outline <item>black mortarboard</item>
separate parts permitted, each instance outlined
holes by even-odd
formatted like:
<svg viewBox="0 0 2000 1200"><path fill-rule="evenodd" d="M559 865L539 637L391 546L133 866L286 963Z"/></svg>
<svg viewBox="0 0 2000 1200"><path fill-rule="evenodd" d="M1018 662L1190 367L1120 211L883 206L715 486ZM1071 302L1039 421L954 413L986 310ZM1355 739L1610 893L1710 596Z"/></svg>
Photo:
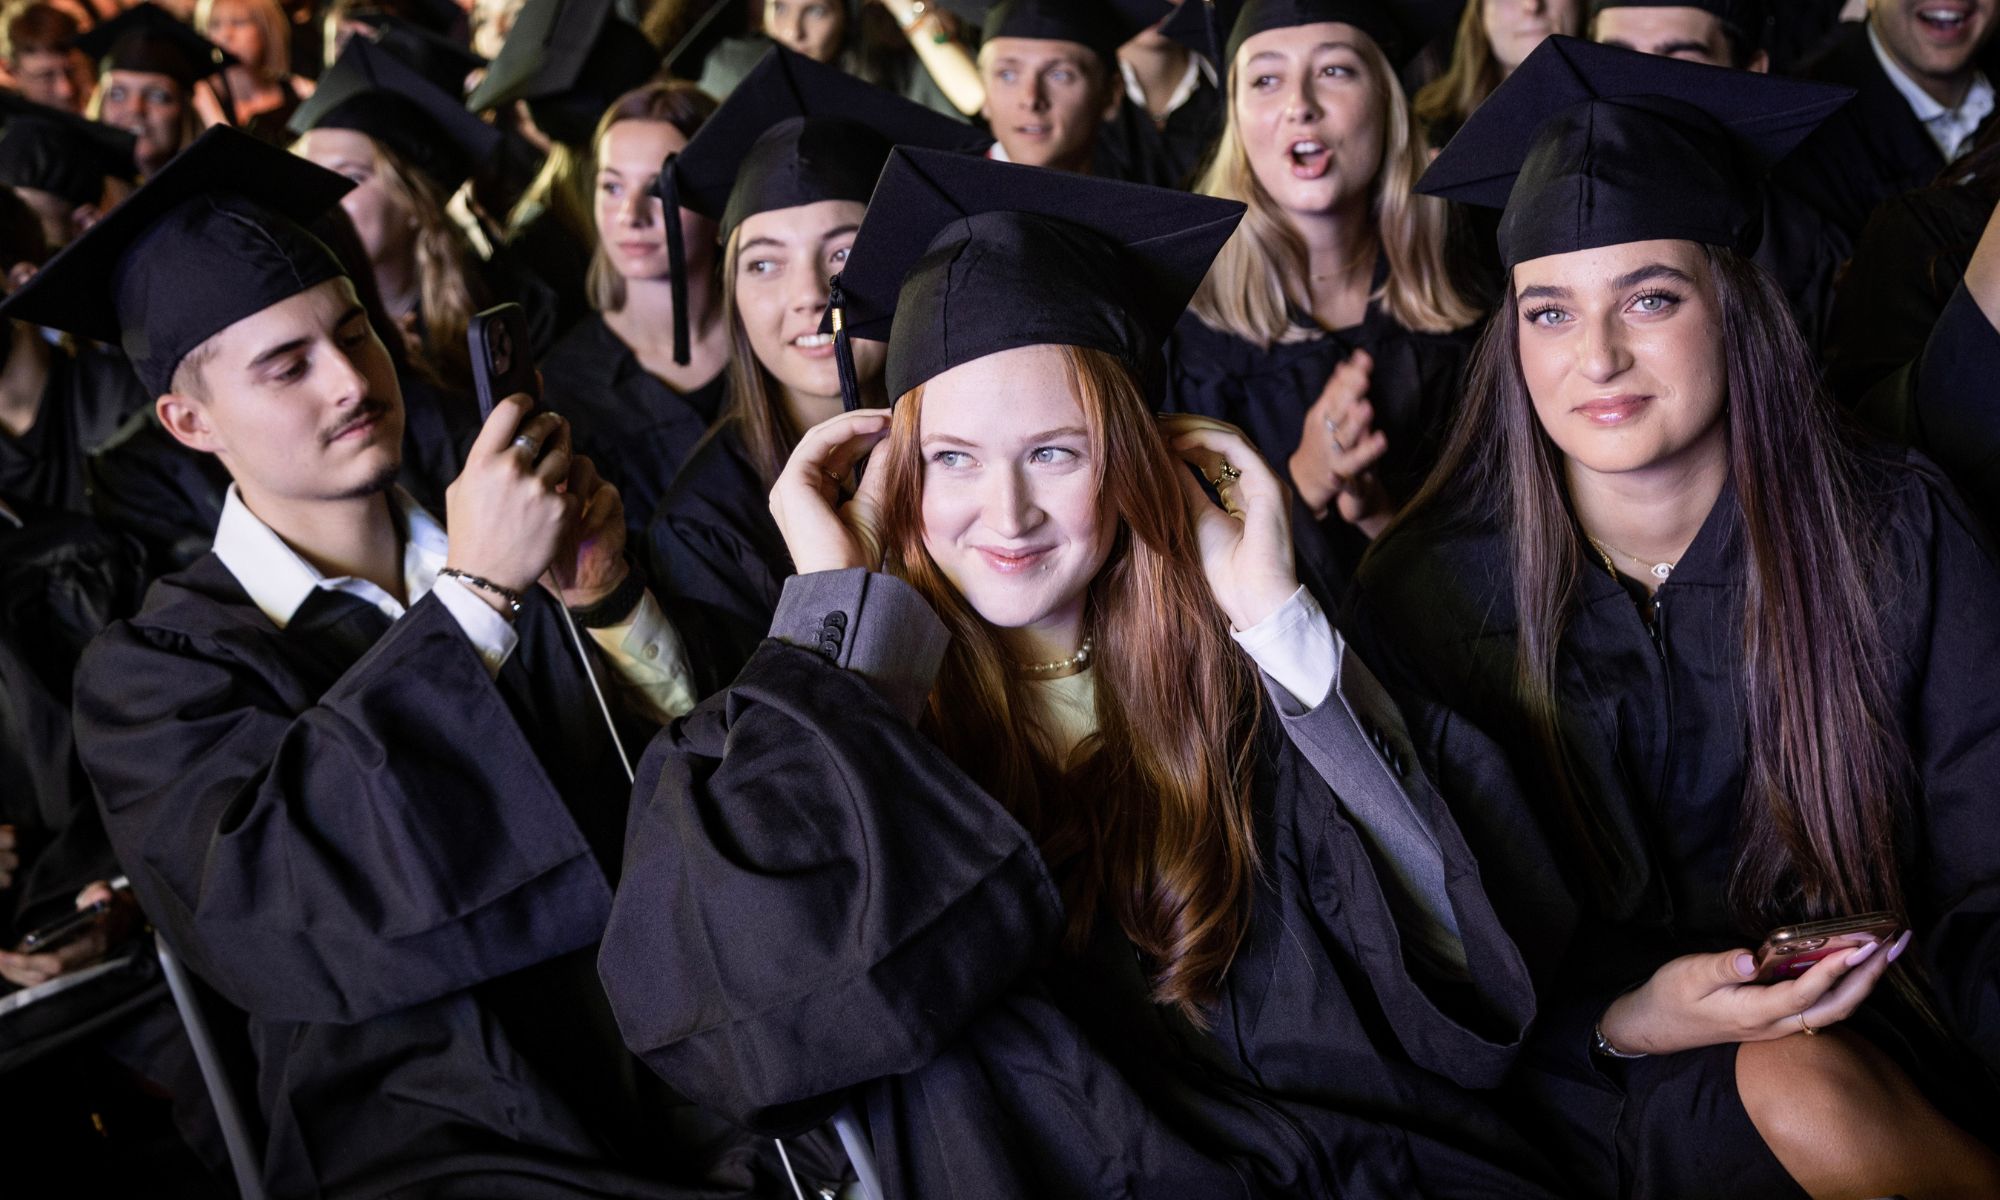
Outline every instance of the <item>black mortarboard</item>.
<svg viewBox="0 0 2000 1200"><path fill-rule="evenodd" d="M750 215L827 200L868 201L894 144L971 152L983 150L992 140L968 123L946 116L780 46L772 46L682 151L667 161L656 189L669 215L682 206L717 220L724 240ZM675 349L677 361L686 362L684 248L680 245L678 220L667 218L675 287Z"/></svg>
<svg viewBox="0 0 2000 1200"><path fill-rule="evenodd" d="M158 5L142 2L78 38L77 45L97 66L99 71L116 70L161 74L176 79L184 89L238 61L231 55Z"/></svg>
<svg viewBox="0 0 2000 1200"><path fill-rule="evenodd" d="M1074 42L1091 48L1109 64L1114 63L1117 49L1151 21L1129 27L1121 6L1115 8L1109 0L1000 0L944 0L944 5L980 28L983 41L1005 37Z"/></svg>
<svg viewBox="0 0 2000 1200"><path fill-rule="evenodd" d="M1043 344L1085 347L1112 353L1144 377L1152 374L1157 353L1246 209L1241 203L1166 189L1058 172L931 150L898 148L891 155L842 275L828 323L842 335L889 341L886 380L890 396L899 396L947 370L1003 350Z"/></svg>
<svg viewBox="0 0 2000 1200"><path fill-rule="evenodd" d="M374 43L417 71L433 84L459 98L464 96L464 83L471 73L488 65L485 58L453 38L384 12L365 10L350 14L351 20L369 27L373 32L367 35ZM453 11L458 11L455 4L449 4Z"/></svg>
<svg viewBox="0 0 2000 1200"><path fill-rule="evenodd" d="M318 128L355 130L374 138L434 181L447 196L498 150L502 134L467 110L455 95L439 89L412 67L364 37L354 37L291 118L287 128L299 135Z"/></svg>
<svg viewBox="0 0 2000 1200"><path fill-rule="evenodd" d="M1769 17L1769 10L1764 0L1592 0L1590 11L1592 18L1605 9L1631 7L1691 7L1713 14L1747 41L1751 50L1760 49L1765 39Z"/></svg>
<svg viewBox="0 0 2000 1200"><path fill-rule="evenodd" d="M577 147L588 144L601 115L617 97L647 81L660 69L662 56L641 31L614 14L614 0L528 0L484 79L467 99L467 106L477 112L525 99L536 124L552 138Z"/></svg>
<svg viewBox="0 0 2000 1200"><path fill-rule="evenodd" d="M211 128L130 197L63 250L0 306L0 315L122 346L150 395L169 392L173 373L187 353L227 327L344 272L330 251L302 228L354 186L353 182L226 125Z"/></svg>
<svg viewBox="0 0 2000 1200"><path fill-rule="evenodd" d="M1276 29L1331 22L1350 24L1370 36L1392 64L1400 67L1418 48L1389 0L1185 0L1162 27L1162 34L1209 58L1212 64L1226 75L1243 43L1257 34Z"/></svg>
<svg viewBox="0 0 2000 1200"><path fill-rule="evenodd" d="M0 120L4 120L4 130L0 130L0 184L49 192L77 205L101 201L107 176L129 181L136 178L135 136L129 132L86 119L67 111L34 103L9 92L0 92Z"/></svg>
<svg viewBox="0 0 2000 1200"><path fill-rule="evenodd" d="M1854 94L1851 89L1666 58L1556 35L1546 38L1476 112L1420 179L1417 191L1504 211L1499 228L1499 248L1506 266L1552 254L1642 240L1683 239L1750 252L1761 236L1760 180L1768 169Z"/></svg>

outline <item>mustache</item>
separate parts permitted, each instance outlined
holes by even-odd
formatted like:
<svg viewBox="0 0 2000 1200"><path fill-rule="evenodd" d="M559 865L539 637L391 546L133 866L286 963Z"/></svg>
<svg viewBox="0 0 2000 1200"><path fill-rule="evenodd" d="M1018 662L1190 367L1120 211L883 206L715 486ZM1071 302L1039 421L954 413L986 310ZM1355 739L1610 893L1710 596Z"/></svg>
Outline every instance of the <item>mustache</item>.
<svg viewBox="0 0 2000 1200"><path fill-rule="evenodd" d="M359 426L384 417L390 412L391 407L385 400L371 399L365 401L345 420L339 425L321 435L322 444L329 444Z"/></svg>

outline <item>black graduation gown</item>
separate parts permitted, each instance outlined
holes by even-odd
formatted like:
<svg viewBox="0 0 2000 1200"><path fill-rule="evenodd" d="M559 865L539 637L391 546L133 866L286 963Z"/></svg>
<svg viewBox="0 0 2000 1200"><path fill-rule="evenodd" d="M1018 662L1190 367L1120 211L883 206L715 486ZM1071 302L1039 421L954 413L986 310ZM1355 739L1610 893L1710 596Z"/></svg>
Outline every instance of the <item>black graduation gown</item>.
<svg viewBox="0 0 2000 1200"><path fill-rule="evenodd" d="M1800 77L1857 88L1855 98L1836 112L1773 170L1774 177L1820 210L1851 237L1859 235L1876 206L1892 197L1929 185L1946 167L1944 157L1874 56L1864 21L1844 24L1818 56L1800 68Z"/></svg>
<svg viewBox="0 0 2000 1200"><path fill-rule="evenodd" d="M1966 268L1993 209L1993 203L1966 186L1924 189L1891 199L1879 207L1861 235L1840 284L1831 315L1826 351L1827 383L1843 406L1854 408L1871 389L1916 357L1922 350Z"/></svg>
<svg viewBox="0 0 2000 1200"><path fill-rule="evenodd" d="M1096 175L1152 185L1185 190L1190 189L1222 130L1225 112L1220 91L1204 74L1186 102L1168 114L1164 123L1156 122L1143 106L1123 97L1115 115L1100 128L1094 167Z"/></svg>
<svg viewBox="0 0 2000 1200"><path fill-rule="evenodd" d="M793 1129L849 1098L863 1116L891 1200L909 1197L1545 1196L1534 1155L1475 1092L1505 1071L1525 1017L1526 966L1481 889L1481 872L1436 793L1417 789L1440 846L1475 988L1460 994L1419 982L1368 849L1325 780L1269 715L1254 795L1261 870L1248 928L1205 1033L1150 1003L1133 947L1106 921L1086 954L1047 966L1063 917L1057 884L1027 832L911 725L944 633L906 584L856 571L794 579L777 621L817 640L821 652L768 640L729 689L661 733L642 763L624 873L599 965L629 1044L678 1088L754 1128ZM1386 773L1409 743L1383 725L1379 757L1338 695L1287 725L1301 739L1337 726L1347 740L1339 768ZM830 659L873 637L881 660L911 665L902 686L882 686ZM795 597L840 575L855 591L822 617Z"/></svg>
<svg viewBox="0 0 2000 1200"><path fill-rule="evenodd" d="M720 422L695 450L670 487L646 530L651 579L658 594L686 598L726 613L754 631L768 628L786 579L795 573L789 551L769 508L769 490L747 456L734 422Z"/></svg>
<svg viewBox="0 0 2000 1200"><path fill-rule="evenodd" d="M1646 1060L1638 1067L1592 1060L1589 1030L1611 999L1677 955L1757 944L1764 931L1739 927L1726 904L1726 886L1737 852L1746 763L1742 655L1741 520L1733 489L1727 489L1659 596L1652 633L1627 588L1596 569L1584 569L1556 661L1561 733L1578 793L1603 816L1626 862L1615 893L1577 940L1569 964L1544 987L1541 1018L1522 1060L1534 1067L1522 1089L1563 1116L1550 1129L1600 1142L1573 1154L1582 1163L1618 1139L1627 1195L1729 1195L1727 1164L1744 1163L1781 1191L1791 1186L1744 1118L1733 1085L1734 1045ZM2000 821L1995 821L1992 780L2000 777L2000 691L1992 684L1992 664L2000 658L2000 570L1976 538L1969 514L1934 469L1912 455L1908 463L1884 461L1870 482L1872 509L1891 556L1882 580L1902 590L1884 597L1892 708L1880 716L1908 737L1918 780L1900 854L1919 952L1932 973L1945 1019L1988 1065L2000 1062ZM1527 794L1553 804L1558 795L1514 697L1516 628L1505 539L1497 526L1414 527L1383 542L1357 580L1345 629L1392 686L1448 704L1507 748ZM1709 1097L1708 1121L1657 1111L1665 1140L1688 1139L1670 1159L1650 1158L1659 1145L1631 1146L1631 1120L1617 1130L1620 1107L1649 1110L1644 1088L1623 1089L1628 1072L1670 1093L1689 1086ZM1966 1081L1942 1078L1951 1053L1934 1048L1898 1056L1948 1104ZM1886 1019L1856 1023L1892 1048L1919 1024ZM1889 1014L1894 998L1879 988L1869 1008ZM1559 845L1563 821L1550 810L1543 822ZM1651 1164L1635 1181L1631 1160Z"/></svg>
<svg viewBox="0 0 2000 1200"><path fill-rule="evenodd" d="M1366 349L1373 359L1369 398L1377 427L1388 437L1388 450L1374 469L1398 504L1411 497L1430 470L1459 400L1461 382L1478 327L1439 336L1405 330L1378 305L1371 304L1361 325L1262 350L1230 334L1213 329L1190 312L1181 321L1170 341L1166 408L1216 418L1242 427L1282 480L1290 481L1288 460L1300 443L1306 415L1339 365L1355 349ZM1332 511L1319 522L1299 504L1294 505L1293 522L1302 575L1318 594L1339 597L1366 547L1366 538Z"/></svg>
<svg viewBox="0 0 2000 1200"><path fill-rule="evenodd" d="M1961 281L1953 290L1919 358L1872 389L1856 412L1873 429L1934 459L1960 488L1973 512L1981 518L1989 535L2000 536L2000 416L1992 402L1994 380L2000 377L2000 336Z"/></svg>
<svg viewBox="0 0 2000 1200"><path fill-rule="evenodd" d="M150 404L129 365L120 357L101 351L74 352L62 346L51 346L49 372L34 425L17 438L0 430L0 494L81 514L88 511L85 458L113 437L127 415Z"/></svg>
<svg viewBox="0 0 2000 1200"><path fill-rule="evenodd" d="M553 326L558 341L592 315L588 300L587 271L594 249L588 241L573 234L551 210L543 209L510 230L505 242L506 254L550 289L553 302Z"/></svg>
<svg viewBox="0 0 2000 1200"><path fill-rule="evenodd" d="M70 717L71 677L85 644L110 622L136 610L144 584L137 548L85 516L9 501L22 526L0 520L0 824L13 824L24 867L11 888L0 890L0 945L14 946L21 934L69 910L75 893L92 880L113 878L118 872L88 787L75 756Z"/></svg>
<svg viewBox="0 0 2000 1200"><path fill-rule="evenodd" d="M621 1048L591 962L609 907L629 791L551 599L531 590L516 652L494 680L440 599L427 595L393 624L364 602L319 591L281 632L259 611L213 553L153 586L139 615L111 627L87 652L77 678L77 741L112 838L147 915L195 971L248 1017L266 1140L264 1177L272 1195L707 1196L743 1194L756 1184L762 1147L670 1095Z"/></svg>
<svg viewBox="0 0 2000 1200"><path fill-rule="evenodd" d="M545 405L571 420L576 450L592 459L601 475L620 489L632 545L643 545L646 526L676 474L719 413L725 388L722 374L689 393L678 393L642 366L635 353L611 330L600 314L592 314L577 324L541 363Z"/></svg>

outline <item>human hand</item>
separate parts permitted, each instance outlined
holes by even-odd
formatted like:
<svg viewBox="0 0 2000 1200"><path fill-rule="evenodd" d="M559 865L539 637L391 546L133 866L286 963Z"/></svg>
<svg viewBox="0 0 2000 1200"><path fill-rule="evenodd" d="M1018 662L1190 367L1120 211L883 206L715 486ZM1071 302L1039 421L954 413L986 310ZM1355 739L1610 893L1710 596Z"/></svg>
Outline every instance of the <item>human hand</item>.
<svg viewBox="0 0 2000 1200"><path fill-rule="evenodd" d="M1288 470L1303 502L1316 518L1323 518L1332 510L1373 537L1386 524L1394 506L1371 470L1387 451L1387 436L1373 426L1373 408L1368 399L1372 372L1372 358L1365 350L1356 350L1338 366L1304 419L1299 446L1288 463Z"/></svg>
<svg viewBox="0 0 2000 1200"><path fill-rule="evenodd" d="M526 590L549 569L564 538L571 533L581 503L567 491L572 462L569 422L546 410L523 421L533 402L520 394L499 401L477 436L460 476L447 488L446 505L450 541L447 566L518 592ZM501 598L474 587L472 591L504 614L510 611Z"/></svg>
<svg viewBox="0 0 2000 1200"><path fill-rule="evenodd" d="M859 567L875 571L881 565L883 553L879 527L884 472L867 472L852 497L841 502L842 485L857 463L888 436L891 417L887 409L860 409L834 417L805 432L770 493L770 507L799 574Z"/></svg>
<svg viewBox="0 0 2000 1200"><path fill-rule="evenodd" d="M129 889L114 889L100 880L85 887L75 899L76 908L82 909L101 901L109 905L85 932L47 952L31 953L0 951L0 976L20 987L32 987L101 961L113 947L123 942L137 925L138 909Z"/></svg>
<svg viewBox="0 0 2000 1200"><path fill-rule="evenodd" d="M1821 1029L1845 1019L1855 1011L1910 942L1909 931L1892 944L1871 943L1845 954L1832 954L1795 979L1766 984L1752 982L1756 970L1753 955L1743 950L1682 956L1662 965L1643 986L1618 998L1606 1011L1598 1027L1606 1040L1621 1051L1659 1055L1723 1043L1764 1041Z"/></svg>
<svg viewBox="0 0 2000 1200"><path fill-rule="evenodd" d="M1196 531L1205 576L1218 603L1238 631L1250 629L1288 601L1298 588L1289 521L1289 497L1284 486L1241 430L1221 422L1188 414L1160 417L1162 431L1174 451L1212 483L1222 503L1218 506L1194 478L1182 472L1180 482Z"/></svg>
<svg viewBox="0 0 2000 1200"><path fill-rule="evenodd" d="M603 479L588 456L573 457L566 492L579 505L577 515L559 542L548 578L566 607L586 608L609 596L623 583L630 569L625 553L627 533L622 499L615 485Z"/></svg>

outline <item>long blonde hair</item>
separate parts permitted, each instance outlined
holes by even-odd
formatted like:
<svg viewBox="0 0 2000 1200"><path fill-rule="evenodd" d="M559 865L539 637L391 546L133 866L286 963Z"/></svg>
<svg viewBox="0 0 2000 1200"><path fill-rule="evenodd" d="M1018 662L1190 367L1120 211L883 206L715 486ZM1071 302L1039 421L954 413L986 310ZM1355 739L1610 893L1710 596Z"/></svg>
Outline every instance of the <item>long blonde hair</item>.
<svg viewBox="0 0 2000 1200"><path fill-rule="evenodd" d="M874 456L887 473L882 524L888 569L910 581L941 616L953 636L923 724L934 741L1031 831L1062 884L1068 917L1067 950L1080 953L1101 911L1110 913L1149 965L1153 1000L1202 1025L1245 932L1258 864L1251 799L1261 704L1255 673L1238 647L1203 575L1194 530L1177 481L1185 468L1170 452L1135 379L1118 360L1100 351L1065 347L1071 380L1084 416L1100 500L1117 530L1109 558L1087 590L1086 621L1094 643L1096 732L1065 756L1038 720L1039 700L1016 672L999 638L946 578L923 544L922 386L896 403L889 440Z"/></svg>
<svg viewBox="0 0 2000 1200"><path fill-rule="evenodd" d="M236 3L245 6L256 20L263 36L264 52L262 61L243 64L251 73L266 83L278 83L291 74L291 24L275 0L198 0L191 26L204 36L217 4Z"/></svg>
<svg viewBox="0 0 2000 1200"><path fill-rule="evenodd" d="M1483 17L1484 0L1468 0L1457 27L1451 59L1445 71L1422 87L1411 101L1415 116L1428 135L1455 132L1500 84L1504 76L1493 50Z"/></svg>
<svg viewBox="0 0 2000 1200"><path fill-rule="evenodd" d="M1235 97L1240 73L1233 63L1228 76L1228 114L1219 143L1195 190L1201 193L1242 202L1249 208L1239 228L1222 250L1190 307L1207 324L1265 349L1298 333L1293 311L1311 308L1305 285L1310 271L1306 246L1282 211L1255 177L1236 112ZM1453 284L1445 261L1446 205L1435 198L1417 195L1412 189L1429 162L1428 142L1415 125L1390 63L1371 38L1355 39L1385 120L1383 157L1376 174L1369 212L1389 268L1386 282L1373 296L1401 326L1418 332L1441 333L1466 327L1481 315Z"/></svg>

